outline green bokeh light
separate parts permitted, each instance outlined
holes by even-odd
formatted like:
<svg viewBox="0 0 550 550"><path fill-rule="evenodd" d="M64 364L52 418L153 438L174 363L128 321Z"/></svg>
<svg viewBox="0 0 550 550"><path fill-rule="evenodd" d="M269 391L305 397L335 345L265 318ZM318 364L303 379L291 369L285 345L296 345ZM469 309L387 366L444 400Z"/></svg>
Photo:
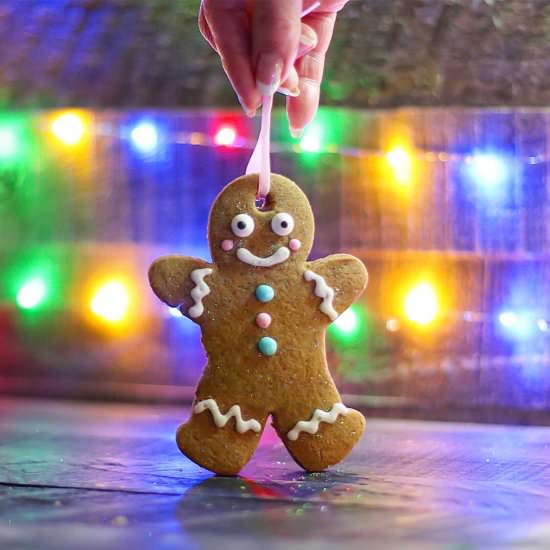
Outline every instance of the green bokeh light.
<svg viewBox="0 0 550 550"><path fill-rule="evenodd" d="M0 166L8 166L14 163L25 161L30 151L31 136L30 127L30 119L29 115L12 112L0 113Z"/></svg>
<svg viewBox="0 0 550 550"><path fill-rule="evenodd" d="M358 304L354 304L339 316L337 320L332 323L328 330L329 337L335 345L345 346L357 344L363 339L367 327L366 316L364 310Z"/></svg>
<svg viewBox="0 0 550 550"><path fill-rule="evenodd" d="M316 153L320 151L323 145L323 129L320 123L314 122L308 126L299 142L301 150L305 152L312 153Z"/></svg>
<svg viewBox="0 0 550 550"><path fill-rule="evenodd" d="M6 159L11 158L15 156L17 152L17 135L14 129L9 127L4 127L0 126L0 159Z"/></svg>
<svg viewBox="0 0 550 550"><path fill-rule="evenodd" d="M373 371L386 368L392 364L393 359L387 338L387 331L376 320L376 316L368 309L364 303L359 303L354 305L345 312L330 326L328 331L329 349L334 355L336 367L343 380L354 382L361 382L368 379Z"/></svg>
<svg viewBox="0 0 550 550"><path fill-rule="evenodd" d="M16 297L16 301L19 307L23 309L33 309L39 306L43 300L47 297L47 286L43 279L39 277L34 277L24 282L24 283L19 290Z"/></svg>
<svg viewBox="0 0 550 550"><path fill-rule="evenodd" d="M16 254L8 263L5 269L0 272L5 293L7 299L18 306L20 310L26 314L32 314L65 308L64 297L67 291L68 267L70 263L68 251L52 250L47 247L40 251L35 249Z"/></svg>

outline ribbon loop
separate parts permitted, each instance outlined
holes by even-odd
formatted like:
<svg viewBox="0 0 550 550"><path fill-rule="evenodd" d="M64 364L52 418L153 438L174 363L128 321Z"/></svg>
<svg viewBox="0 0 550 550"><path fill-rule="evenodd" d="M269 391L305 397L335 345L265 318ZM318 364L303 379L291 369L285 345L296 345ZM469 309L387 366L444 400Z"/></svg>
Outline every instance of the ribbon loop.
<svg viewBox="0 0 550 550"><path fill-rule="evenodd" d="M271 173L270 156L270 137L271 115L273 104L273 95L262 96L261 127L259 137L246 169L245 174L258 173L259 177L257 199L264 203L270 191L270 177ZM312 4L302 12L301 17L303 17L315 10L321 3L317 1Z"/></svg>
<svg viewBox="0 0 550 550"><path fill-rule="evenodd" d="M271 172L270 159L270 137L271 115L273 100L273 95L263 96L261 119L261 127L259 137L249 162L246 169L246 174L255 173L259 173L259 179L257 197L260 201L265 201L270 191L270 176Z"/></svg>

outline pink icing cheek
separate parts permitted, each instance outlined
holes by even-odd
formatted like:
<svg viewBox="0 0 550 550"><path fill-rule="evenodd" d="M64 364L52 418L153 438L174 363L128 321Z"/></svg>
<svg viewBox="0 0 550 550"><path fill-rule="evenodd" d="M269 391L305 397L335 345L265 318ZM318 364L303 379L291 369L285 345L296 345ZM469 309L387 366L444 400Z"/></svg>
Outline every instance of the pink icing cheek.
<svg viewBox="0 0 550 550"><path fill-rule="evenodd" d="M292 251L296 251L300 249L301 247L301 241L297 239L291 239L289 242L289 247Z"/></svg>
<svg viewBox="0 0 550 550"><path fill-rule="evenodd" d="M256 323L259 327L263 329L267 329L270 325L272 321L271 315L267 313L259 313L256 317Z"/></svg>
<svg viewBox="0 0 550 550"><path fill-rule="evenodd" d="M221 242L221 246L222 250L227 251L225 252L232 250L234 246L234 241L230 239L226 239Z"/></svg>

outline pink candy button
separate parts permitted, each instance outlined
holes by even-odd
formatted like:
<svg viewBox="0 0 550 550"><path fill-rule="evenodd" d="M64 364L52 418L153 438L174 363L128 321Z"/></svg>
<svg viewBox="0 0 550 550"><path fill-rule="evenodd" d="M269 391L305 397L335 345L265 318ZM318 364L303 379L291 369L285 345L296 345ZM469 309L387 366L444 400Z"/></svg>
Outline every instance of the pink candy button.
<svg viewBox="0 0 550 550"><path fill-rule="evenodd" d="M296 251L300 249L301 245L301 241L297 239L291 239L289 242L289 247L292 251Z"/></svg>
<svg viewBox="0 0 550 550"><path fill-rule="evenodd" d="M259 327L263 329L267 329L270 325L272 321L272 318L270 314L266 313L258 313L256 317L256 323Z"/></svg>
<svg viewBox="0 0 550 550"><path fill-rule="evenodd" d="M221 246L222 250L227 251L231 251L234 245L234 244L233 240L229 239L226 239L221 242Z"/></svg>

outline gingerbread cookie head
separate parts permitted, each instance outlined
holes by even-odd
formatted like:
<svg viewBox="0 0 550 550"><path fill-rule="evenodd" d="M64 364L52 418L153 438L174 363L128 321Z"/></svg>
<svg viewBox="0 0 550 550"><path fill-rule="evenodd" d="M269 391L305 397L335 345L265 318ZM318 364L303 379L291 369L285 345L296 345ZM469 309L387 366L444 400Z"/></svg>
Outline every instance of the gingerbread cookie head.
<svg viewBox="0 0 550 550"><path fill-rule="evenodd" d="M314 231L314 219L308 199L295 183L280 175L271 175L271 190L264 207L260 208L256 205L256 193L258 185L258 175L252 174L238 178L227 185L218 196L211 209L209 220L209 244L213 260L220 268L239 266L243 268L279 267L287 268L306 261L312 247Z"/></svg>

